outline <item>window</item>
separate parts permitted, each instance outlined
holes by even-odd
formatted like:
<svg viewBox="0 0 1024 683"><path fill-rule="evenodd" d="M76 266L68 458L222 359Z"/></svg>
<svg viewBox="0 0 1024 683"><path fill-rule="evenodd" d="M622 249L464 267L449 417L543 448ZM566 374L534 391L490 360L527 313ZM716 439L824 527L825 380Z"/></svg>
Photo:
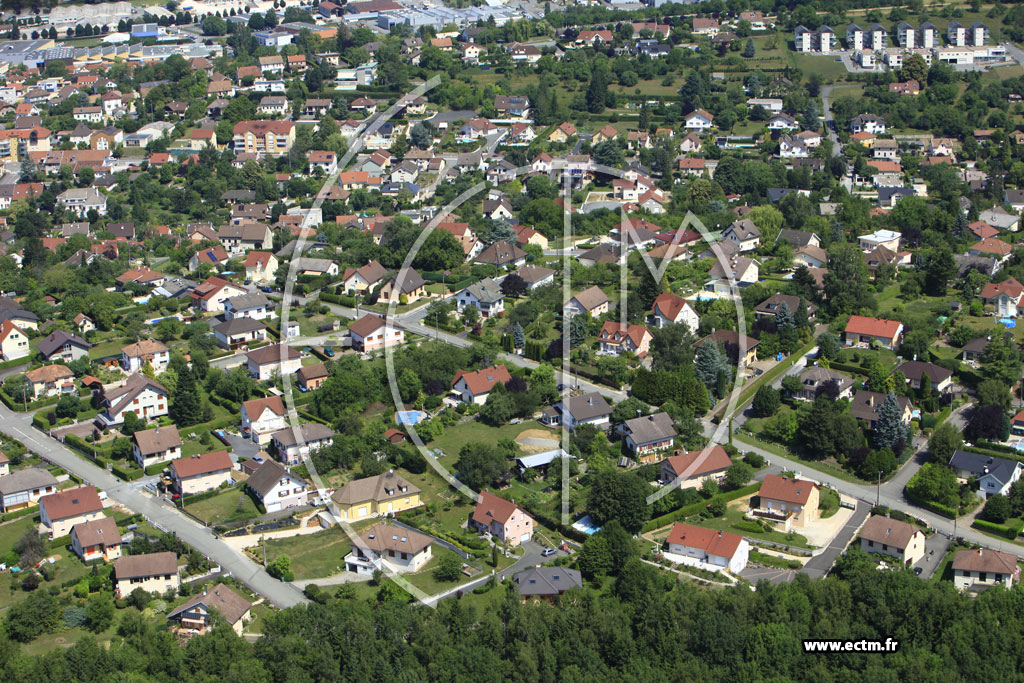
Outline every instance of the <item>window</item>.
<svg viewBox="0 0 1024 683"><path fill-rule="evenodd" d="M390 549L389 548L388 553L389 557L395 557L395 551Z"/></svg>
<svg viewBox="0 0 1024 683"><path fill-rule="evenodd" d="M979 575L979 581L983 582L987 580L988 573L986 572L980 572Z"/></svg>

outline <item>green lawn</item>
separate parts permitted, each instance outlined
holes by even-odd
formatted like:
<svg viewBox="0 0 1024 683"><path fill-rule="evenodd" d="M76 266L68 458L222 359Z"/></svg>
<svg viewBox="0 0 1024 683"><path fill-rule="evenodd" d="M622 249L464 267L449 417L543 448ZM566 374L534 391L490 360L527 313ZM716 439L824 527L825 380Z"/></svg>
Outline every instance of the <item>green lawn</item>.
<svg viewBox="0 0 1024 683"><path fill-rule="evenodd" d="M186 510L211 526L228 522L254 518L259 516L259 512L252 500L239 486L227 490L215 496L190 504L186 505Z"/></svg>
<svg viewBox="0 0 1024 683"><path fill-rule="evenodd" d="M440 459L446 465L453 465L461 448L467 444L480 442L494 444L504 438L514 439L522 432L529 429L538 429L549 431L553 438L559 438L559 432L548 430L537 421L531 420L518 425L506 425L494 428L475 420L461 425L456 425L445 430L444 434L426 445L431 449L440 448L446 456Z"/></svg>
<svg viewBox="0 0 1024 683"><path fill-rule="evenodd" d="M734 442L756 447L799 462L806 467L829 475L848 482L860 484L866 483L845 470L837 464L824 461L810 461L802 458L777 443L758 439L745 433L733 435Z"/></svg>
<svg viewBox="0 0 1024 683"><path fill-rule="evenodd" d="M483 573L470 577L463 574L458 581L450 582L439 581L433 577L433 570L439 565L441 557L455 555L452 551L435 545L432 549L432 558L417 574L408 574L403 576L413 585L430 595L454 588L464 583L472 581L489 574L492 568L489 564L483 563L482 567ZM500 555L497 572L514 563L516 558L506 558ZM459 562L464 561L459 556Z"/></svg>
<svg viewBox="0 0 1024 683"><path fill-rule="evenodd" d="M98 343L89 350L89 355L91 359L96 359L120 353L122 348L126 345L125 339L114 339Z"/></svg>
<svg viewBox="0 0 1024 683"><path fill-rule="evenodd" d="M350 540L345 531L339 527L334 527L316 533L277 539L269 539L266 543L266 555L268 564L281 555L288 555L296 579L311 579L324 578L344 571L344 557L350 552ZM262 551L257 548L257 557L262 558Z"/></svg>
<svg viewBox="0 0 1024 683"><path fill-rule="evenodd" d="M0 524L0 554L6 553L8 550L13 548L18 539L26 532L34 528L38 522L38 509L36 513L29 515L7 522Z"/></svg>
<svg viewBox="0 0 1024 683"><path fill-rule="evenodd" d="M842 79L848 75L845 65L840 61L836 61L837 57L832 55L807 55L795 53L791 55L795 66L805 73L816 73L826 82L831 80Z"/></svg>
<svg viewBox="0 0 1024 683"><path fill-rule="evenodd" d="M87 635L96 639L100 646L106 648L116 636L116 631L123 609L115 613L114 621L108 629L100 633L93 633L82 627L71 628L53 633L44 634L29 643L22 645L22 654L29 656L45 655L57 647L70 647L83 637Z"/></svg>
<svg viewBox="0 0 1024 683"><path fill-rule="evenodd" d="M821 518L828 518L834 515L839 510L840 500L838 493L832 489L828 488L822 488L820 493L819 508L822 511Z"/></svg>

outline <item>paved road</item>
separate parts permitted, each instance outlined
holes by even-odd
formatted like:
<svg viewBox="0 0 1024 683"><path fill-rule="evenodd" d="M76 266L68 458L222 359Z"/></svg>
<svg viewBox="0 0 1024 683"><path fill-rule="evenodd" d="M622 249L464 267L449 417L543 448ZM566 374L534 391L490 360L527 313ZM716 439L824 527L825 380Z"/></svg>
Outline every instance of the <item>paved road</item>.
<svg viewBox="0 0 1024 683"><path fill-rule="evenodd" d="M834 119L831 111L829 99L836 86L828 85L821 87L820 94L822 99L823 113L826 125L827 135L833 144L832 149L832 156L837 157L841 154L841 145L836 131Z"/></svg>
<svg viewBox="0 0 1024 683"><path fill-rule="evenodd" d="M222 567L223 571L230 574L280 607L289 607L306 601L300 592L290 584L282 583L271 577L259 566L240 552L233 550L214 537L211 531L160 500L142 493L129 483L122 482L109 473L69 450L57 441L31 427L31 413L17 413L0 404L0 417L5 431L21 441L31 450L42 455L45 459L80 477L84 481L105 491L110 499L123 505L134 512L142 514L156 526L175 533L188 544Z"/></svg>
<svg viewBox="0 0 1024 683"><path fill-rule="evenodd" d="M542 556L543 546L533 541L523 542L524 554L514 564L499 572L496 578L498 582L523 570L543 564L565 554L561 551L547 558ZM429 597L425 602L428 606L436 605L439 600L454 596L460 592L464 594L485 583L492 577L489 573L475 580L452 588Z"/></svg>
<svg viewBox="0 0 1024 683"><path fill-rule="evenodd" d="M858 502L854 513L824 551L820 554L811 558L800 571L812 578L819 578L825 576L831 568L837 558L848 546L870 513L871 506L863 502Z"/></svg>

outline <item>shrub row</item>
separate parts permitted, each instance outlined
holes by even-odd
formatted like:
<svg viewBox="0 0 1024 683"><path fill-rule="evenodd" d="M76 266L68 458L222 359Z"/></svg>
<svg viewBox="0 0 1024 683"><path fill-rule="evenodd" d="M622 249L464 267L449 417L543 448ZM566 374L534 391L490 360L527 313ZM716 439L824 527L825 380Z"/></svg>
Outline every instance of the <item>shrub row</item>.
<svg viewBox="0 0 1024 683"><path fill-rule="evenodd" d="M978 529L984 531L1012 540L1016 539L1020 529L1006 525L993 523L985 520L977 519L972 526Z"/></svg>
<svg viewBox="0 0 1024 683"><path fill-rule="evenodd" d="M932 501L926 500L911 494L908 490L906 493L908 499L914 504L941 515L949 518L953 518L957 517L957 512L951 507Z"/></svg>
<svg viewBox="0 0 1024 683"><path fill-rule="evenodd" d="M19 412L24 412L37 410L49 406L54 405L60 400L61 396L53 396L41 400L30 402L26 406L24 403L16 401L5 392L0 390L0 400L10 409Z"/></svg>
<svg viewBox="0 0 1024 683"><path fill-rule="evenodd" d="M230 490L238 490L238 486L232 487L220 487L207 491L191 495L184 498L183 505L185 506L211 498L224 492Z"/></svg>
<svg viewBox="0 0 1024 683"><path fill-rule="evenodd" d="M644 524L641 531L645 533L668 525L680 519L700 513L707 507L709 501L700 501L682 507L653 519ZM734 500L759 491L761 484L755 483L721 495L726 502ZM762 531L759 526L758 531Z"/></svg>
<svg viewBox="0 0 1024 683"><path fill-rule="evenodd" d="M22 517L34 514L38 512L38 507L29 507L20 510L4 513L0 518L0 520L5 522Z"/></svg>
<svg viewBox="0 0 1024 683"><path fill-rule="evenodd" d="M347 295L339 295L331 294L321 291L318 295L319 300L329 303L350 307L355 307L355 298Z"/></svg>

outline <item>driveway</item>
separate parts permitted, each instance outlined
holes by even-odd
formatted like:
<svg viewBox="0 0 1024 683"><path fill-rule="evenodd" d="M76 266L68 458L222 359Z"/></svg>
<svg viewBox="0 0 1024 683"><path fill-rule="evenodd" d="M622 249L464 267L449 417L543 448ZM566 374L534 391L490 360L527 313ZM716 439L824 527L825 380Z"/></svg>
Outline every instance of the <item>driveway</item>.
<svg viewBox="0 0 1024 683"><path fill-rule="evenodd" d="M852 515L843 526L824 551L807 562L800 572L806 574L812 578L819 578L825 576L833 565L836 559L848 546L870 513L871 507L865 503L860 502Z"/></svg>
<svg viewBox="0 0 1024 683"><path fill-rule="evenodd" d="M211 531L176 510L167 503L142 492L129 483L122 482L109 473L66 448L59 442L31 427L31 413L17 413L0 404L0 418L5 432L18 439L29 449L41 455L47 460L78 476L85 482L105 491L110 499L137 513L141 513L159 529L177 534L181 539L221 567L223 571L230 574L280 607L288 607L307 601L294 586L274 580L263 569L239 552L230 548L215 537Z"/></svg>

